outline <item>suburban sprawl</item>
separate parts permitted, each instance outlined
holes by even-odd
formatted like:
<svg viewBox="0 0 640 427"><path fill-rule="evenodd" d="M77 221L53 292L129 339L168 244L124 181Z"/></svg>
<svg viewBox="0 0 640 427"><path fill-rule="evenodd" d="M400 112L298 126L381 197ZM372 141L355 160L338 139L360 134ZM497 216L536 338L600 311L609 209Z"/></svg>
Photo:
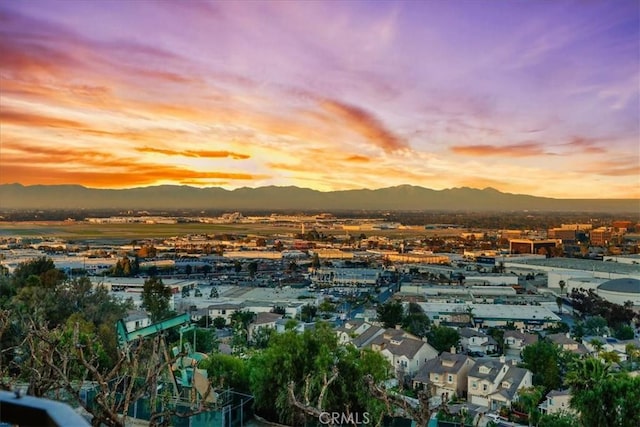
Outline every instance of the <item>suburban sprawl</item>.
<svg viewBox="0 0 640 427"><path fill-rule="evenodd" d="M546 215L522 212L496 220L489 215L445 214L424 220L417 214L368 213L252 214L229 212L207 216L130 211L56 220L0 221L0 376L2 393L15 394L59 425L291 426L350 425L417 426L640 426L640 227L637 217Z"/></svg>

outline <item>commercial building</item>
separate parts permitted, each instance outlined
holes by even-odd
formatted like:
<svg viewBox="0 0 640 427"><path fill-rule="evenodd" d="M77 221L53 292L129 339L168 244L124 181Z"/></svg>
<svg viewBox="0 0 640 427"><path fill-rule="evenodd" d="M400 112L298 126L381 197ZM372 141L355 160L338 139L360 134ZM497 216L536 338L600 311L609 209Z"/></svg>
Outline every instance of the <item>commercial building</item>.
<svg viewBox="0 0 640 427"><path fill-rule="evenodd" d="M561 319L548 308L538 305L485 304L473 303L433 303L419 303L423 310L432 320L434 324L447 323L456 323L456 319L471 316L475 325L479 327L497 327L512 324L518 329L526 329L539 330L556 325Z"/></svg>
<svg viewBox="0 0 640 427"><path fill-rule="evenodd" d="M530 239L509 239L509 252L512 254L548 254L552 252L560 242L556 239L542 239L538 240Z"/></svg>

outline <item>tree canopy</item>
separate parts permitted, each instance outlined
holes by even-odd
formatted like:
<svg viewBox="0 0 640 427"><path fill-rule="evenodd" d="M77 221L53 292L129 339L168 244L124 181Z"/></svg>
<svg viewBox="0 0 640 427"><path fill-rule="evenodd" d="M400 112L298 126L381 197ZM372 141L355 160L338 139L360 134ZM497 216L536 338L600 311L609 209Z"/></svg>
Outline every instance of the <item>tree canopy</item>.
<svg viewBox="0 0 640 427"><path fill-rule="evenodd" d="M381 415L383 411L381 404L370 396L364 381L365 375L372 374L378 382L387 378L388 362L379 354L367 350L359 351L353 347L338 346L336 335L328 325L319 322L315 330L299 334L292 330L273 335L267 348L262 352L255 355L250 361L250 386L255 399L255 409L269 420L277 420L282 423L302 425L304 417L293 408L288 399L288 385L293 382L295 393L300 396L305 395L305 389L314 402L318 397L324 381L335 368L339 373L336 381L332 382L321 404L326 412L337 411L366 412Z"/></svg>

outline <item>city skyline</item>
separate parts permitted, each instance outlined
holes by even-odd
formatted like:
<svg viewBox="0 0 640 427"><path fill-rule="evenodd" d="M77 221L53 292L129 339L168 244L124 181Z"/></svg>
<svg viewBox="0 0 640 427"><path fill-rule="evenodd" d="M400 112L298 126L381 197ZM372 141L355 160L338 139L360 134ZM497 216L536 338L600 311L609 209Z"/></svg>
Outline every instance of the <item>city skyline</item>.
<svg viewBox="0 0 640 427"><path fill-rule="evenodd" d="M78 184L95 188L126 188L166 184L228 188L292 185L324 191L385 187L407 184L438 189L457 187L492 187L504 192L559 198L640 198L640 5L636 2L513 2L509 1L401 2L227 2L111 1L89 2L70 0L10 2L0 5L0 89L0 184Z"/></svg>

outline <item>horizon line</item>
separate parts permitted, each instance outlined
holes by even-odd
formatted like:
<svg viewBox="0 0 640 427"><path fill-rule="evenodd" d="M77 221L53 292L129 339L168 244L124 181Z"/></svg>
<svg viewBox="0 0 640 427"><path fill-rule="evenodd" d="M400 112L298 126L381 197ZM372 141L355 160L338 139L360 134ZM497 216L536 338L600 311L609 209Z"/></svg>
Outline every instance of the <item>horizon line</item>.
<svg viewBox="0 0 640 427"><path fill-rule="evenodd" d="M199 189L199 190L218 189L230 192L245 189L250 189L254 190L266 188L294 188L312 191L319 193L333 193L355 191L374 191L404 187L411 187L438 192L458 190L494 191L506 195L523 196L554 200L626 200L631 201L635 200L640 201L640 197L618 198L601 198L597 197L579 198L541 196L532 194L507 192L488 186L483 188L466 186L437 189L414 184L402 184L385 187L371 188L360 188L337 190L321 190L308 187L302 187L294 185L267 185L254 187L246 186L238 187L230 189L222 186L198 186L186 184L155 184L142 186L111 188L107 187L91 187L81 184L70 183L66 184L23 184L19 182L5 183L1 183L0 186L13 186L18 185L25 188L34 187L79 187L91 190L122 191L151 188L168 187Z"/></svg>

